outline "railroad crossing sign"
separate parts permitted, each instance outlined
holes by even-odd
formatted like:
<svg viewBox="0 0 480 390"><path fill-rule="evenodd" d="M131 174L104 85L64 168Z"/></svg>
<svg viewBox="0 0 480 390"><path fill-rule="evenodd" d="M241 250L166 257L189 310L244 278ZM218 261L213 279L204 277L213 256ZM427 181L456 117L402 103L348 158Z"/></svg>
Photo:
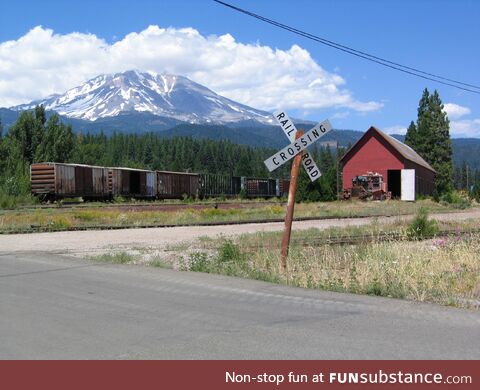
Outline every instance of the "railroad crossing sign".
<svg viewBox="0 0 480 390"><path fill-rule="evenodd" d="M291 142L291 144L287 146L263 162L271 172L288 161L293 159L287 206L287 212L285 220L285 227L282 241L281 256L281 266L286 271L288 253L294 210L296 192L301 161L312 181L316 180L321 174L314 161L305 149L327 133L332 129L330 122L326 120L316 125L306 133L297 130L287 114L283 111L278 111L274 113L275 118L282 128L284 132Z"/></svg>
<svg viewBox="0 0 480 390"><path fill-rule="evenodd" d="M276 120L281 127L290 142L294 142L297 130L294 124L290 119L285 111L280 110L273 113L273 115ZM321 173L313 159L307 151L302 151L302 164L309 177L312 182L318 179L321 175Z"/></svg>
<svg viewBox="0 0 480 390"><path fill-rule="evenodd" d="M327 120L319 123L306 133L295 140L295 136L297 130L292 122L284 111L275 112L275 117L282 127L282 128L289 139L293 136L293 142L263 162L271 172L293 158L300 152L302 151L322 137L332 129L330 122ZM302 160L305 168L313 181L320 176L320 171L308 153L305 153Z"/></svg>

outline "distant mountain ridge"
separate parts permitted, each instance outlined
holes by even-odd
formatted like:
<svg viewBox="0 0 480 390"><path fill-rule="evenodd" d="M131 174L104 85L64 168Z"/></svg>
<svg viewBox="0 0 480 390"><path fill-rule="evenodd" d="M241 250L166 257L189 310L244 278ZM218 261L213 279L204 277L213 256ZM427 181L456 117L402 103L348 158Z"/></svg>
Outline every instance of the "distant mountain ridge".
<svg viewBox="0 0 480 390"><path fill-rule="evenodd" d="M148 132L160 133L164 137L186 136L195 138L224 139L237 143L258 147L280 148L287 144L286 138L270 113L247 106L221 96L207 88L182 76L131 70L119 73L100 75L69 91L25 104L9 108L0 108L0 119L5 131L14 123L22 111L32 109L37 105L43 104L49 117L54 111L60 115L62 121L72 125L75 132L95 134L102 132L107 136L117 132L140 134ZM471 168L480 169L480 139L453 139L454 163L459 166L464 160ZM326 135L322 141L337 141L340 146L345 147L354 143L364 134L360 131L337 129ZM314 122L294 120L299 128L310 129ZM403 141L404 137L397 134L396 138Z"/></svg>
<svg viewBox="0 0 480 390"><path fill-rule="evenodd" d="M234 124L217 125L211 124L191 124L157 116L147 113L126 113L113 117L101 118L94 122L61 116L61 120L67 124L71 124L75 132L95 134L102 132L107 136L116 133L140 134L150 132L157 133L166 138L181 136L199 139L203 138L216 140L223 139L236 143L259 147L281 148L287 144L287 140L279 126L260 125L256 122L245 121ZM452 140L455 166L461 165L464 161L473 169L480 169L480 139L472 138L456 138ZM352 145L365 133L361 131L335 129L327 134L321 141L337 141L342 148ZM3 108L0 108L0 119L5 131L14 123L21 112ZM311 124L303 124L296 122L297 126L307 129L311 127ZM399 135L393 136L403 142L405 136ZM53 112L47 112L47 116L51 116Z"/></svg>
<svg viewBox="0 0 480 390"><path fill-rule="evenodd" d="M207 123L222 124L246 121L252 121L261 124L273 124L273 118L271 113L253 108L239 103L219 95L207 88L183 76L167 74L158 74L151 72L141 72L134 70L124 72L100 75L62 94L58 94L42 99L9 108L16 111L31 109L41 104L48 110L55 111L64 117L93 121L128 113L149 113L173 121L202 124Z"/></svg>

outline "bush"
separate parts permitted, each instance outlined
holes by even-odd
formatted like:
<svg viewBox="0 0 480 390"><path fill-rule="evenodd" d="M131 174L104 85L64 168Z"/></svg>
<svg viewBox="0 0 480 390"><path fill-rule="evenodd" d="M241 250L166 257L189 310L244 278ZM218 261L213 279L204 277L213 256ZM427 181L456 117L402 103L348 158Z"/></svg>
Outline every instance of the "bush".
<svg viewBox="0 0 480 390"><path fill-rule="evenodd" d="M416 193L416 198L415 196L416 201L420 201L430 199L430 196L424 194ZM438 200L437 201L438 203Z"/></svg>
<svg viewBox="0 0 480 390"><path fill-rule="evenodd" d="M440 197L440 202L443 204L452 206L459 209L465 209L471 206L471 204L470 199L466 196L462 196L459 192L455 192L451 191L446 193Z"/></svg>
<svg viewBox="0 0 480 390"><path fill-rule="evenodd" d="M22 195L26 195L30 193L30 181L29 176L19 174L14 176L8 177L5 180L3 184L2 192L7 195L17 197Z"/></svg>
<svg viewBox="0 0 480 390"><path fill-rule="evenodd" d="M234 243L230 240L226 240L220 247L216 255L214 256L210 256L204 252L197 252L193 253L189 256L189 260L184 268L196 272L215 273L233 276L249 276L253 270L248 263L245 253L242 252L238 245Z"/></svg>
<svg viewBox="0 0 480 390"><path fill-rule="evenodd" d="M126 264L131 262L134 260L134 256L128 252L122 251L121 252L109 253L104 254L91 257L90 258L90 259L95 261L108 263L119 264Z"/></svg>
<svg viewBox="0 0 480 390"><path fill-rule="evenodd" d="M15 208L17 204L16 199L16 197L4 193L0 193L0 208L2 209L6 209Z"/></svg>
<svg viewBox="0 0 480 390"><path fill-rule="evenodd" d="M435 235L439 230L437 222L434 219L430 220L428 218L428 213L427 209L422 207L409 225L407 229L407 236L410 238L422 239L431 237Z"/></svg>
<svg viewBox="0 0 480 390"><path fill-rule="evenodd" d="M208 273L211 272L211 266L210 262L208 258L208 254L204 252L195 252L190 255L190 260L188 265L188 269L191 271L198 272L204 272Z"/></svg>
<svg viewBox="0 0 480 390"><path fill-rule="evenodd" d="M31 205L40 203L38 197L34 197L30 194L21 194L17 196L7 194L0 188L0 209L11 209L21 205Z"/></svg>
<svg viewBox="0 0 480 390"><path fill-rule="evenodd" d="M222 245L219 250L218 255L218 262L223 263L231 261L234 262L241 262L244 260L244 256L239 247L239 246L234 243L230 240L226 240Z"/></svg>

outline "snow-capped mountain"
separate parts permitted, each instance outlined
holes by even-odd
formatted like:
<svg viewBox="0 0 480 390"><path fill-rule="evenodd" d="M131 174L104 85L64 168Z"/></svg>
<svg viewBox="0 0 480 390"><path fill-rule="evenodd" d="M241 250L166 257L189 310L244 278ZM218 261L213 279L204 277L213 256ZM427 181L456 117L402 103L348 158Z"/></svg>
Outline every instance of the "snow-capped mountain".
<svg viewBox="0 0 480 390"><path fill-rule="evenodd" d="M252 120L264 124L274 124L270 113L252 108L221 96L207 88L183 76L167 74L157 74L150 72L141 72L132 70L120 73L100 75L75 88L70 89L64 94L52 96L26 104L12 107L15 110L24 110L33 108L42 103L46 109L55 111L64 116L92 121L106 117L112 117L125 112L147 112L155 115L192 123L210 123L223 124L227 123Z"/></svg>

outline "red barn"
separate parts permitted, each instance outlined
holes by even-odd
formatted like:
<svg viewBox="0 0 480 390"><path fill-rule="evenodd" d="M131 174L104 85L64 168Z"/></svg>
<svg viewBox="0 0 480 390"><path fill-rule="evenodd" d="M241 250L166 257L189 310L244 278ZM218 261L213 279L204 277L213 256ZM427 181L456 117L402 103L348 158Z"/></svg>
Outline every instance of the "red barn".
<svg viewBox="0 0 480 390"><path fill-rule="evenodd" d="M382 175L386 184L386 190L391 192L393 197L400 197L402 193L402 181L405 186L409 185L414 194L432 195L434 188L435 170L411 148L403 143L372 126L345 154L340 161L343 163L343 189L347 189L352 187L352 179L359 175L363 175L369 172L376 172ZM413 176L406 174L415 172ZM415 170L413 171L403 171L405 170ZM408 180L410 176L412 180Z"/></svg>

